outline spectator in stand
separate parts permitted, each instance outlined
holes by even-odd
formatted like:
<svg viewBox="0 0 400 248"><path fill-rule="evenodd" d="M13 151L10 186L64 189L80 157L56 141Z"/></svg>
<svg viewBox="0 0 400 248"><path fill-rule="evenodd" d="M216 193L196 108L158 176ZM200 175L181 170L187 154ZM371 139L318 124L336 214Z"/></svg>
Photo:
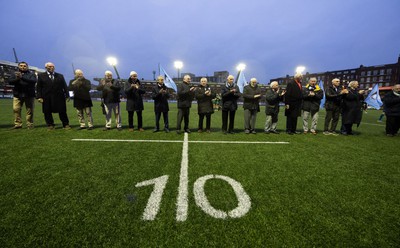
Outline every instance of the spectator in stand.
<svg viewBox="0 0 400 248"><path fill-rule="evenodd" d="M169 131L169 124L168 115L169 107L168 100L170 96L167 88L164 83L164 77L162 76L158 76L157 80L157 84L153 89L152 94L152 98L154 101L154 107L156 126L153 132L157 132L160 130L159 123L161 117L161 113L163 115L164 125L164 130L167 134Z"/></svg>
<svg viewBox="0 0 400 248"><path fill-rule="evenodd" d="M398 133L400 126L400 84L395 84L392 89L392 92L387 93L383 99L384 107L384 111L386 115L387 120L386 121L386 135L389 137L393 137Z"/></svg>
<svg viewBox="0 0 400 248"><path fill-rule="evenodd" d="M222 131L224 134L231 133L229 134L234 134L234 125L235 115L237 108L237 101L241 94L239 90L239 88L234 82L234 77L231 75L229 75L225 84L222 88L221 90L222 106ZM229 128L228 125L228 115L229 117Z"/></svg>
<svg viewBox="0 0 400 248"><path fill-rule="evenodd" d="M243 105L244 111L244 122L245 128L244 132L247 134L256 134L255 126L256 122L257 113L260 111L259 103L261 98L261 88L257 85L258 83L256 78L251 78L250 83L250 84L245 86L243 90L243 97L244 101Z"/></svg>
<svg viewBox="0 0 400 248"><path fill-rule="evenodd" d="M215 92L212 92L211 89L207 83L207 78L202 77L200 81L200 86L196 89L195 94L196 100L197 98L198 108L198 113L199 117L198 130L199 133L203 132L203 122L205 116L206 118L206 132L209 133L211 132L211 116L214 112L213 103L212 101L216 96Z"/></svg>
<svg viewBox="0 0 400 248"><path fill-rule="evenodd" d="M63 75L55 72L55 67L53 63L49 62L45 64L46 72L42 73L38 75L37 88L37 94L38 102L42 104L42 111L43 111L45 120L49 130L53 130L55 127L53 118L52 113L59 113L59 117L65 130L72 129L69 125L69 120L67 115L66 102L70 100L68 88L65 80Z"/></svg>
<svg viewBox="0 0 400 248"><path fill-rule="evenodd" d="M73 104L77 111L78 120L80 125L79 130L86 129L85 115L86 115L88 124L88 130L93 130L93 122L92 111L91 107L93 106L91 98L89 91L91 90L91 82L83 76L83 71L78 68L75 72L75 77L69 83L69 89L74 92Z"/></svg>
<svg viewBox="0 0 400 248"><path fill-rule="evenodd" d="M14 125L13 129L22 129L22 119L21 117L22 107L25 103L26 113L26 125L28 129L34 128L33 117L34 113L34 109L35 91L36 78L35 74L30 72L27 62L19 62L18 65L18 71L11 75L9 80L9 84L14 86L13 91L13 103L14 121Z"/></svg>
<svg viewBox="0 0 400 248"><path fill-rule="evenodd" d="M322 89L316 84L317 80L315 77L310 78L308 83L303 91L303 103L302 107L303 113L303 128L304 134L308 134L309 126L308 121L311 115L312 122L311 125L310 133L316 135L318 131L316 131L319 113L320 103L324 93Z"/></svg>
<svg viewBox="0 0 400 248"><path fill-rule="evenodd" d="M283 96L284 96L286 92L285 90L281 90L279 86L277 81L272 81L270 85L269 89L267 89L266 94L266 105L265 109L266 117L266 121L264 130L266 134L272 133L275 134L279 134L279 133L276 129L278 120L279 108L279 103L283 100Z"/></svg>
<svg viewBox="0 0 400 248"><path fill-rule="evenodd" d="M120 107L120 93L121 87L119 81L114 79L111 71L106 71L105 76L100 82L96 90L102 91L102 100L104 104L105 115L106 119L106 125L103 131L111 130L111 126L112 120L111 121L112 112L114 112L117 130L120 131L122 130L121 118Z"/></svg>
<svg viewBox="0 0 400 248"><path fill-rule="evenodd" d="M138 78L138 74L134 71L130 71L130 76L127 83L125 87L126 99L127 97L126 110L128 111L128 115L129 131L132 132L134 131L134 120L133 122L134 115L135 111L137 115L138 124L137 128L140 132L144 131L143 127L142 114L143 109L144 111L144 106L143 102L142 95L145 94L145 90L143 86Z"/></svg>

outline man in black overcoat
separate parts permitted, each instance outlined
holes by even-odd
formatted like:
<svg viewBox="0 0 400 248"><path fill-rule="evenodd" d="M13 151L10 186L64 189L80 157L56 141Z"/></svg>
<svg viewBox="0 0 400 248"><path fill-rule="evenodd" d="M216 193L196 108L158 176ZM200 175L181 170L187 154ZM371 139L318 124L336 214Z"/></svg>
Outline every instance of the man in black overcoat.
<svg viewBox="0 0 400 248"><path fill-rule="evenodd" d="M70 129L68 117L66 111L66 100L69 101L69 93L66 82L63 75L55 72L55 67L53 63L49 62L45 64L46 72L42 73L38 75L37 88L37 98L39 103L42 103L42 111L43 111L45 120L49 130L51 130L55 127L53 118L52 113L59 113L59 117L63 125L64 129Z"/></svg>

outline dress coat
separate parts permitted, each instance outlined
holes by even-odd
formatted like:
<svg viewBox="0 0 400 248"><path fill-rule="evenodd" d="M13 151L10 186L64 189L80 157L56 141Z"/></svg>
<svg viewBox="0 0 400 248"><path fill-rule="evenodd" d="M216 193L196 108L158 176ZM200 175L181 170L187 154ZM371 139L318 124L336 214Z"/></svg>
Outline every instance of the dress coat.
<svg viewBox="0 0 400 248"><path fill-rule="evenodd" d="M277 115L279 112L279 104L281 100L282 102L283 96L279 96L279 93L270 88L266 90L266 104L265 111L266 115Z"/></svg>
<svg viewBox="0 0 400 248"><path fill-rule="evenodd" d="M194 97L194 92L192 91L190 91L191 86L188 84L184 82L177 86L177 104L178 108L190 108Z"/></svg>
<svg viewBox="0 0 400 248"><path fill-rule="evenodd" d="M251 110L255 110L258 112L260 112L260 105L259 107L260 98L254 98L255 95L261 95L261 88L256 85L253 87L249 84L244 87L242 96L243 96L244 101L243 104L243 108L246 109Z"/></svg>
<svg viewBox="0 0 400 248"><path fill-rule="evenodd" d="M241 94L239 88L236 84L230 85L225 84L222 88L221 90L222 106L221 104L222 110L223 111L236 111L238 106L237 104L237 100L240 98ZM233 89L237 89L235 93L229 91Z"/></svg>
<svg viewBox="0 0 400 248"><path fill-rule="evenodd" d="M205 92L210 89L208 85L204 86L200 85L196 90L195 95L196 100L197 98L198 108L198 114L210 114L214 113L214 111L212 99L213 99L216 97L216 93L215 92L211 92L211 95L206 95Z"/></svg>
<svg viewBox="0 0 400 248"><path fill-rule="evenodd" d="M285 95L284 99L285 105L289 105L289 109L285 109L285 116L293 117L297 117L301 116L302 98L303 98L302 91L296 82L293 80L293 81L289 82L287 86Z"/></svg>
<svg viewBox="0 0 400 248"><path fill-rule="evenodd" d="M141 80L133 80L129 78L128 82L125 86L125 92L127 100L126 105L126 110L129 111L140 111L144 110L144 107L142 95L146 92L143 86L140 81ZM140 85L139 86L138 88L134 87L130 87L132 83Z"/></svg>
<svg viewBox="0 0 400 248"><path fill-rule="evenodd" d="M154 101L154 112L168 112L169 110L169 105L168 100L170 97L170 95L167 88L164 83L161 85L157 84L152 90L152 98ZM166 90L166 92L162 93L161 90Z"/></svg>
<svg viewBox="0 0 400 248"><path fill-rule="evenodd" d="M53 82L50 78L48 72L38 74L37 89L37 98L43 98L42 109L43 113L55 113L66 112L66 98L69 98L69 93L67 85L63 75L55 72Z"/></svg>
<svg viewBox="0 0 400 248"><path fill-rule="evenodd" d="M78 109L82 109L87 107L91 107L93 106L90 94L91 86L91 85L90 81L84 78L80 79L74 79L70 80L69 85L69 90L73 91L74 95L73 106Z"/></svg>
<svg viewBox="0 0 400 248"><path fill-rule="evenodd" d="M358 90L349 88L349 90L348 88L349 93L342 96L343 100L342 105L342 123L345 124L355 124L359 125L361 121L362 117L363 109L363 104L364 96L358 93Z"/></svg>

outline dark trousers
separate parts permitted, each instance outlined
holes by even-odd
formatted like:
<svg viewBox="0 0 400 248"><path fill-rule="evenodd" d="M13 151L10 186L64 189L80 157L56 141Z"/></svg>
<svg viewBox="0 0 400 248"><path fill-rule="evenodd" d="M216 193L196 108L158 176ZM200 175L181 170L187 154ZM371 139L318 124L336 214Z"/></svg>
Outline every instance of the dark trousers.
<svg viewBox="0 0 400 248"><path fill-rule="evenodd" d="M204 113L200 114L199 112L199 118L198 129L201 130L203 129L203 122L205 116L206 118L206 129L209 130L210 130L211 120L211 113Z"/></svg>
<svg viewBox="0 0 400 248"><path fill-rule="evenodd" d="M45 115L44 116L47 126L54 126L54 120L51 112L47 112L43 114ZM69 120L67 115L66 112L60 112L59 115L59 117L62 123L63 127L69 125Z"/></svg>
<svg viewBox="0 0 400 248"><path fill-rule="evenodd" d="M234 128L234 123L235 115L236 111L224 111L223 109L222 114L222 131L225 131L232 132ZM229 116L229 129L228 126L228 114Z"/></svg>
<svg viewBox="0 0 400 248"><path fill-rule="evenodd" d="M324 131L328 131L332 132L335 131L339 120L340 112L340 108L336 108L338 109L330 110L326 110L326 113L324 127ZM329 130L329 125L331 122L331 127Z"/></svg>
<svg viewBox="0 0 400 248"><path fill-rule="evenodd" d="M291 116L287 116L286 123L286 132L290 132L295 133L296 131L297 125L297 121L298 117L297 116L293 117Z"/></svg>
<svg viewBox="0 0 400 248"><path fill-rule="evenodd" d="M352 135L353 134L352 129L353 124L343 124L344 130L345 133L349 135Z"/></svg>
<svg viewBox="0 0 400 248"><path fill-rule="evenodd" d="M177 130L181 130L181 123L183 119L184 121L184 130L190 129L189 128L189 120L190 108L188 107L184 108L178 108L177 123Z"/></svg>
<svg viewBox="0 0 400 248"><path fill-rule="evenodd" d="M138 113L137 114L138 123L138 127L137 127L138 129L142 128L142 111L128 111L128 120L129 128L134 128L134 112Z"/></svg>
<svg viewBox="0 0 400 248"><path fill-rule="evenodd" d="M156 129L159 130L159 124L161 117L162 114L163 116L164 124L164 128L168 128L169 126L168 116L168 112L155 112Z"/></svg>
<svg viewBox="0 0 400 248"><path fill-rule="evenodd" d="M386 125L386 134L389 134L396 135L400 128L400 116L387 116Z"/></svg>

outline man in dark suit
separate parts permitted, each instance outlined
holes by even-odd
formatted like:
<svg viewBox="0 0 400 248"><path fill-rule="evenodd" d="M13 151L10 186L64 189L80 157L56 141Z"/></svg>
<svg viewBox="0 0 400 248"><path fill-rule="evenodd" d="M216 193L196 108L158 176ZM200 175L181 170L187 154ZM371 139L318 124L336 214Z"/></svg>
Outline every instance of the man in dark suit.
<svg viewBox="0 0 400 248"><path fill-rule="evenodd" d="M285 115L287 118L286 126L286 130L287 134L291 135L296 134L297 120L301 114L302 98L302 74L298 73L294 76L294 80L288 83L286 90L285 99Z"/></svg>
<svg viewBox="0 0 400 248"><path fill-rule="evenodd" d="M49 130L51 130L55 127L53 118L52 113L59 113L59 117L65 130L71 129L69 125L69 120L66 111L66 100L69 101L69 93L66 82L62 74L56 73L54 64L50 62L45 64L46 72L42 73L38 75L37 88L37 96L39 103L42 103L42 111L43 111L45 120Z"/></svg>
<svg viewBox="0 0 400 248"><path fill-rule="evenodd" d="M160 129L159 123L160 121L161 115L163 115L164 123L164 131L168 133L169 131L169 120L168 115L169 107L168 100L170 96L167 88L164 83L164 77L159 75L157 81L157 85L153 88L152 93L152 98L154 101L154 108L156 124L155 128L153 132L158 132Z"/></svg>
<svg viewBox="0 0 400 248"><path fill-rule="evenodd" d="M184 121L184 130L187 134L191 132L189 128L189 120L190 110L196 87L190 85L191 79L190 75L185 75L183 79L183 83L179 85L178 84L177 93L178 100L177 103L178 107L177 122L177 126L176 131L179 135L181 132L181 125L183 119Z"/></svg>

